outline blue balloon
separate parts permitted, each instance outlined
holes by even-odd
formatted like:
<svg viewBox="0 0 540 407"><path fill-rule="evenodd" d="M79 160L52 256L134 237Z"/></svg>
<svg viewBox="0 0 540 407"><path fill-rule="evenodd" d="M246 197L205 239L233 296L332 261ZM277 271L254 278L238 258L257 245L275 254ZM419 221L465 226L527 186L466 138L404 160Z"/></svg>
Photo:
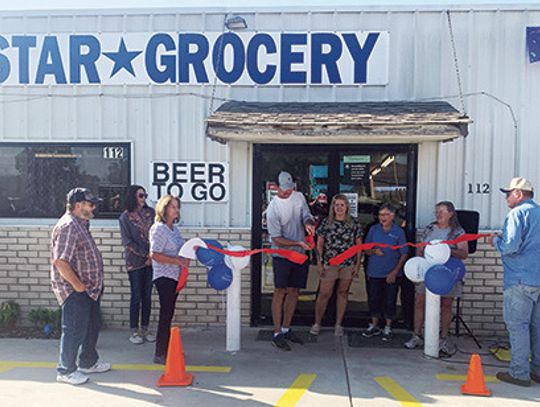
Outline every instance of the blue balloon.
<svg viewBox="0 0 540 407"><path fill-rule="evenodd" d="M208 273L208 284L213 288L219 291L223 290L227 288L231 285L233 279L233 275L232 271L229 267L224 264L219 264L211 268Z"/></svg>
<svg viewBox="0 0 540 407"><path fill-rule="evenodd" d="M49 336L52 334L53 330L53 328L51 324L45 324L43 327L43 331L44 335L48 337Z"/></svg>
<svg viewBox="0 0 540 407"><path fill-rule="evenodd" d="M466 270L465 265L463 261L459 259L454 257L450 257L450 258L444 265L452 270L456 275L456 281L460 281L464 279L465 274Z"/></svg>
<svg viewBox="0 0 540 407"><path fill-rule="evenodd" d="M205 265L209 267L218 266L216 265L224 264L225 258L224 254L219 253L213 250L204 248L203 247L199 247L196 252L196 254L198 261ZM223 249L223 247L218 241L214 240L202 240L206 243L218 248Z"/></svg>
<svg viewBox="0 0 540 407"><path fill-rule="evenodd" d="M445 265L437 264L431 266L426 272L424 282L426 287L433 293L439 295L445 295L449 293L452 289L456 281L456 273Z"/></svg>

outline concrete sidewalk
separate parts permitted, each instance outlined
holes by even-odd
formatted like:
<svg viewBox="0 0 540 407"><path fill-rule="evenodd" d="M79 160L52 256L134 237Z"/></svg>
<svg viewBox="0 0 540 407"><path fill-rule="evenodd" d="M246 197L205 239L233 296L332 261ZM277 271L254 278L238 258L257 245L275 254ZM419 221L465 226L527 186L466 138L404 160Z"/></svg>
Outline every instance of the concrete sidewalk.
<svg viewBox="0 0 540 407"><path fill-rule="evenodd" d="M51 406L144 406L154 405L177 406L267 406L281 405L349 407L354 406L415 406L435 404L442 406L536 406L540 399L540 385L534 383L529 389L497 382L493 377L496 371L505 369L505 364L488 355L482 356L487 383L493 395L487 398L460 395L460 388L468 369L469 352L477 350L473 342L462 338L457 341L460 351L447 361L425 359L419 350L367 348L352 348L347 345L347 337L335 338L331 330L322 332L317 342L294 346L292 352L282 352L272 347L269 342L256 341L258 328L244 328L242 334L242 350L234 354L225 351L225 328L192 328L181 331L186 363L194 376L193 386L185 388L158 388L155 384L161 373L160 366L152 364L153 344L133 345L128 340L128 330L105 330L101 333L99 345L100 359L113 364L113 370L103 374L92 375L89 383L82 386L73 386L56 383L54 369L58 351L58 340L0 339L0 407Z"/></svg>

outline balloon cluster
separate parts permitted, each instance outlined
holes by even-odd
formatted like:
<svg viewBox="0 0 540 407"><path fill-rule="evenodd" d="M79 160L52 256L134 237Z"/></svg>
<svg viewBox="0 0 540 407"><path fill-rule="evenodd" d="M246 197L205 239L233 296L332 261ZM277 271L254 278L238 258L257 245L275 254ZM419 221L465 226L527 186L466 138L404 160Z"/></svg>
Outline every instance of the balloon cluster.
<svg viewBox="0 0 540 407"><path fill-rule="evenodd" d="M413 257L406 262L404 268L405 274L408 279L416 283L424 281L426 287L433 293L439 295L445 295L449 293L456 282L462 280L465 274L465 268L464 263L460 260L450 256L450 247L446 244L441 244L440 241L433 241L424 249L424 257Z"/></svg>
<svg viewBox="0 0 540 407"><path fill-rule="evenodd" d="M209 267L208 276L208 282L209 286L219 291L227 289L231 284L233 280L233 270L238 271L249 265L249 256L239 257L228 256L203 246L199 246L195 252L198 261ZM210 245L223 250L224 248L222 244L215 240L203 240L206 246ZM244 251L245 249L241 246L229 246L226 250L233 251Z"/></svg>

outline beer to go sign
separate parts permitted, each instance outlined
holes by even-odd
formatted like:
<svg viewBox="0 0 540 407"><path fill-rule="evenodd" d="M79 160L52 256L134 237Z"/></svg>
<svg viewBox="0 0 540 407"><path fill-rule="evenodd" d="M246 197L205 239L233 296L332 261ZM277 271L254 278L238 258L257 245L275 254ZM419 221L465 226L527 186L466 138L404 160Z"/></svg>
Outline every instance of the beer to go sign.
<svg viewBox="0 0 540 407"><path fill-rule="evenodd" d="M229 190L229 170L228 163L218 162L167 161L152 161L150 165L150 178L151 182L150 193L150 199L157 201L162 196L168 194L178 196L182 202L207 202L216 203L227 202L229 198L228 194Z"/></svg>

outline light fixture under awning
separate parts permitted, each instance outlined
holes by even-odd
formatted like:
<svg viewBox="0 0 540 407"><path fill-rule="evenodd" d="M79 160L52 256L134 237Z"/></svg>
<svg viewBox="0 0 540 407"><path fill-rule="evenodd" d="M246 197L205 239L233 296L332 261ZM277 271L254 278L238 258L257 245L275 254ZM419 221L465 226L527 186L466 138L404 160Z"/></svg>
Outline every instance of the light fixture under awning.
<svg viewBox="0 0 540 407"><path fill-rule="evenodd" d="M400 143L408 144L429 141L447 141L467 135L471 119L463 115L446 102L404 102L309 103L226 102L207 119L207 136L214 140L224 143L231 141L245 141L257 143Z"/></svg>

